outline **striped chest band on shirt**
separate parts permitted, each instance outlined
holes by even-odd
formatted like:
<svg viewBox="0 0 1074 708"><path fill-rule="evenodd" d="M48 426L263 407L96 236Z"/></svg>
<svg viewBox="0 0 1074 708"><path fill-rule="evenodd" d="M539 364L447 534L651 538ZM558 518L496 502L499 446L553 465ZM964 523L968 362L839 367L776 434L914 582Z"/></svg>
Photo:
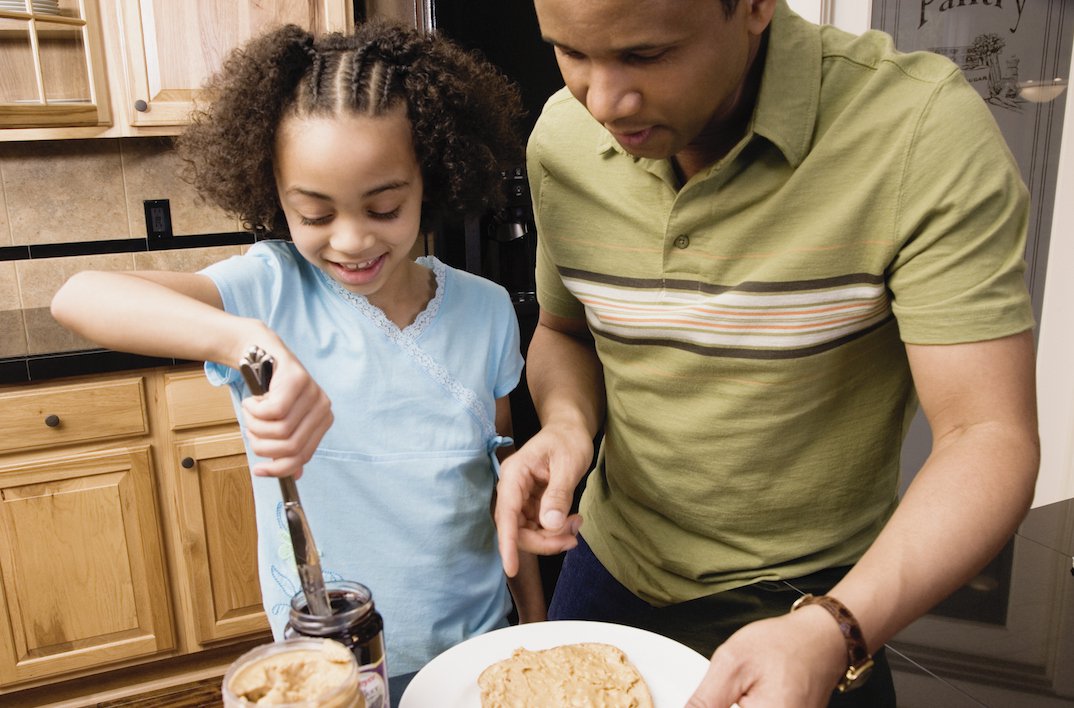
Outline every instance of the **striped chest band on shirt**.
<svg viewBox="0 0 1074 708"><path fill-rule="evenodd" d="M620 342L672 347L708 356L772 359L791 359L826 351L871 332L892 318L889 294L881 275L855 274L813 280L768 282L752 281L726 286L681 279L635 279L564 268L558 269L566 287L585 306L588 323L597 335Z"/></svg>

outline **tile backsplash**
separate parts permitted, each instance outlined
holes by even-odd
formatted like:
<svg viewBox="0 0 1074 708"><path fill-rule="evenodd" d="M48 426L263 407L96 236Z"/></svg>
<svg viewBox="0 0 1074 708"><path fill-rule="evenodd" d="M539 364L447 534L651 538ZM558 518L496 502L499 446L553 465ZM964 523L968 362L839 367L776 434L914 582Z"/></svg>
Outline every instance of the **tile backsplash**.
<svg viewBox="0 0 1074 708"><path fill-rule="evenodd" d="M53 295L69 275L84 269L163 269L192 271L243 250L243 246L183 247L182 237L241 233L239 220L200 200L191 186L178 179L179 162L170 138L133 138L125 139L0 142L0 254L7 256L0 259L0 359L82 350L94 346L58 326L47 311ZM168 199L177 249L110 253L49 258L33 257L34 247L146 238L143 200Z"/></svg>
<svg viewBox="0 0 1074 708"><path fill-rule="evenodd" d="M67 141L15 143L0 148L0 180L3 186L12 245L22 245L130 238L119 144L104 140Z"/></svg>
<svg viewBox="0 0 1074 708"><path fill-rule="evenodd" d="M192 272L231 255L239 255L243 249L240 245L217 247L56 258L23 260L15 264L25 322L27 355L36 355L87 349L91 349L96 346L59 325L51 316L49 306L53 295L70 276L82 270L138 270L153 269Z"/></svg>
<svg viewBox="0 0 1074 708"><path fill-rule="evenodd" d="M200 201L192 187L178 178L179 161L170 138L128 138L122 139L39 141L0 143L0 208L0 245L31 245L146 237L143 199L169 199L172 213L173 230L176 236L240 231L241 223L217 208Z"/></svg>
<svg viewBox="0 0 1074 708"><path fill-rule="evenodd" d="M16 276L15 263L11 262L0 262L0 358L24 355L27 351L26 333L23 313L21 307Z"/></svg>

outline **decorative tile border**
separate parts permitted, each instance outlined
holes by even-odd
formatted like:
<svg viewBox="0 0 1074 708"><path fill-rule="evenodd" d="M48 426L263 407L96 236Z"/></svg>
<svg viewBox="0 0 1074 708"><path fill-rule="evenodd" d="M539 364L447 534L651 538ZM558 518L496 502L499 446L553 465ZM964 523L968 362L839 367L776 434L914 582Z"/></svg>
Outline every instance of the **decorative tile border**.
<svg viewBox="0 0 1074 708"><path fill-rule="evenodd" d="M0 247L0 261L12 261L49 258L183 249L219 246L253 244L256 236L249 232L223 233L173 237L169 239L155 239L143 238L76 242Z"/></svg>
<svg viewBox="0 0 1074 708"><path fill-rule="evenodd" d="M31 258L29 246L7 246L5 247L0 247L0 261L7 261L26 260Z"/></svg>

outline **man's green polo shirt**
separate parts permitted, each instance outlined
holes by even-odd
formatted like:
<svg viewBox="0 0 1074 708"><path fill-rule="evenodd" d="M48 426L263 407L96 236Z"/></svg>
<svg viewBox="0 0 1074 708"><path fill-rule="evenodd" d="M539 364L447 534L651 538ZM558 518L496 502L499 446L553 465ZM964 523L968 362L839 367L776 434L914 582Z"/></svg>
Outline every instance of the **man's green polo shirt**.
<svg viewBox="0 0 1074 708"><path fill-rule="evenodd" d="M897 503L900 446L917 405L903 343L946 344L998 338L1026 330L1034 325L1022 271L1029 196L989 110L953 64L936 54L897 54L888 36L874 31L858 37L803 21L781 0L771 25L759 98L747 134L729 155L679 188L669 162L633 158L564 90L550 98L530 140L528 164L539 236L538 295L542 308L560 316L587 318L603 365L608 404L603 447L582 498L583 535L610 572L637 595L655 604L678 602L763 579L789 578L856 561L874 540Z"/></svg>

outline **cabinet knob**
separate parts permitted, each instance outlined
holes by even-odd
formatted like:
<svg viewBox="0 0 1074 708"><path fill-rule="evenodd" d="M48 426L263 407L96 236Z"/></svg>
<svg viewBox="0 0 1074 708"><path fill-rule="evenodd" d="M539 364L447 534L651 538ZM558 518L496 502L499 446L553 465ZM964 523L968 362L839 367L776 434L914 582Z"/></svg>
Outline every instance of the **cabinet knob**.
<svg viewBox="0 0 1074 708"><path fill-rule="evenodd" d="M137 99L134 104L134 108L139 112L147 112L149 107L146 101L141 99Z"/></svg>
<svg viewBox="0 0 1074 708"><path fill-rule="evenodd" d="M58 415L51 414L46 417L44 421L46 425L51 428L55 428L59 426L61 421Z"/></svg>
<svg viewBox="0 0 1074 708"><path fill-rule="evenodd" d="M192 469L195 465L195 460L191 457L184 457L180 463L182 467L186 469Z"/></svg>

